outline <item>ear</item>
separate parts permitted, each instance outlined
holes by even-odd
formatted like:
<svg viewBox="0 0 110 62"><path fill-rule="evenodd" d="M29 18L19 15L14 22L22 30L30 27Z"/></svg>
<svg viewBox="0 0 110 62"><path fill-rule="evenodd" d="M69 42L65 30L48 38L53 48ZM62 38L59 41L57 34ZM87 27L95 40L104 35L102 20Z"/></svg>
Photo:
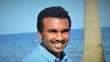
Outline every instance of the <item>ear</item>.
<svg viewBox="0 0 110 62"><path fill-rule="evenodd" d="M41 39L42 39L42 35L44 35L42 33L38 31L38 34Z"/></svg>

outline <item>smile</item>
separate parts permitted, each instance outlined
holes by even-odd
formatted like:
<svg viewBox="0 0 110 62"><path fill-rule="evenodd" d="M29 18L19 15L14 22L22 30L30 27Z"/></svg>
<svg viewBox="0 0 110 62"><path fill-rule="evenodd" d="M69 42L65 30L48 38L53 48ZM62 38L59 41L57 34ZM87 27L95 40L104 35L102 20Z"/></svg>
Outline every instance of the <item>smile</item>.
<svg viewBox="0 0 110 62"><path fill-rule="evenodd" d="M52 41L52 42L55 47L55 48L59 49L63 48L65 41L61 40L63 41L54 40L56 41Z"/></svg>

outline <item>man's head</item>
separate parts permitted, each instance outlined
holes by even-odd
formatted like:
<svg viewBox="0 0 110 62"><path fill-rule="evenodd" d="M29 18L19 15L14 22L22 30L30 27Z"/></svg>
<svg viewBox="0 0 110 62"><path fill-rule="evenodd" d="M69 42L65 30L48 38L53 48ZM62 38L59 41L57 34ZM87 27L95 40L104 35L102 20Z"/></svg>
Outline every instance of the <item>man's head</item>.
<svg viewBox="0 0 110 62"><path fill-rule="evenodd" d="M64 18L67 18L69 23L69 28L71 28L71 21L70 16L69 16L67 11L64 11L66 10L59 6L55 6L57 7L52 7L46 8L43 10L38 14L37 23L37 29L39 32L43 32L44 27L43 20L44 22L44 18L51 17L58 18L62 18L60 19Z"/></svg>
<svg viewBox="0 0 110 62"><path fill-rule="evenodd" d="M61 7L57 6L55 7L50 7L45 9L40 12L37 19L38 21L37 20L37 25L38 33L41 39L42 39L42 43L43 47L47 49L48 51L56 56L56 54L60 54L63 50L68 42L69 38L70 33L69 35L69 33L71 25L71 21L67 11L66 11Z"/></svg>

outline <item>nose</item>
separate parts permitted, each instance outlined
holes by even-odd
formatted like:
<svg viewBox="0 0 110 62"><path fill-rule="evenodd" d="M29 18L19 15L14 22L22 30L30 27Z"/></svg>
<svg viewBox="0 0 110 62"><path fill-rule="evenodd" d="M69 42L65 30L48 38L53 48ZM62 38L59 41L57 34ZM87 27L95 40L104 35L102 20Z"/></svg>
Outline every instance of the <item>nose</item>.
<svg viewBox="0 0 110 62"><path fill-rule="evenodd" d="M56 37L56 40L62 41L64 37L63 37L62 33L58 33Z"/></svg>

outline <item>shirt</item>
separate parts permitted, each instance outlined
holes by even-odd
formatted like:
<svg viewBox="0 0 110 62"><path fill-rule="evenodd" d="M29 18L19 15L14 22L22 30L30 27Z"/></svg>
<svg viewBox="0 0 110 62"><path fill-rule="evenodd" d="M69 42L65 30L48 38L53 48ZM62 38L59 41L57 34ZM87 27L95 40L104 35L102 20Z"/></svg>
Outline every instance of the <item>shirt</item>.
<svg viewBox="0 0 110 62"><path fill-rule="evenodd" d="M49 52L41 45L39 45L36 49L29 54L24 58L23 59L21 62L71 62L71 61L65 53L64 57L61 59L63 60L60 60L53 55Z"/></svg>

